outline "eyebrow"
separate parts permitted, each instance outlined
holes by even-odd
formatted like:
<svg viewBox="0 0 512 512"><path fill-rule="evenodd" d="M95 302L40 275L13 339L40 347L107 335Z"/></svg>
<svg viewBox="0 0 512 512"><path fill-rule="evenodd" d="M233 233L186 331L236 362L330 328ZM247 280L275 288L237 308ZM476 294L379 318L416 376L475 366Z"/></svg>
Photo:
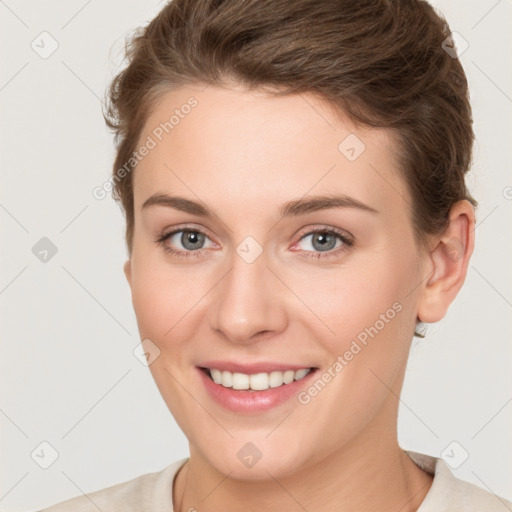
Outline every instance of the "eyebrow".
<svg viewBox="0 0 512 512"><path fill-rule="evenodd" d="M353 208L372 213L379 213L377 210L355 199L345 195L338 195L334 196L329 195L325 196L310 196L306 198L297 199L284 203L279 210L281 217L297 216L321 210L335 208ZM198 202L182 197L169 195L160 193L156 193L147 199L143 204L141 209L143 210L153 206L163 206L206 218L216 217L209 208Z"/></svg>

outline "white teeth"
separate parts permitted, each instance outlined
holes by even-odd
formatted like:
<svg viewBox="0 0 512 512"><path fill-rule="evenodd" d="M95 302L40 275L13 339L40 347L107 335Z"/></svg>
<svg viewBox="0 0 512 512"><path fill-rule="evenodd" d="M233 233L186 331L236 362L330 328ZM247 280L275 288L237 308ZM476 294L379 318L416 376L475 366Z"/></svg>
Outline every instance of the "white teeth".
<svg viewBox="0 0 512 512"><path fill-rule="evenodd" d="M283 383L283 372L278 371L274 371L269 374L268 383L269 381L269 387L273 388L281 386Z"/></svg>
<svg viewBox="0 0 512 512"><path fill-rule="evenodd" d="M294 381L295 371L291 370L290 370L283 372L283 380L284 384L288 384Z"/></svg>
<svg viewBox="0 0 512 512"><path fill-rule="evenodd" d="M269 388L269 374L265 373L259 373L250 376L250 388L254 390L265 390Z"/></svg>
<svg viewBox="0 0 512 512"><path fill-rule="evenodd" d="M210 372L212 378L216 384L221 384L222 382L222 373L221 371L216 369L212 369Z"/></svg>
<svg viewBox="0 0 512 512"><path fill-rule="evenodd" d="M244 374L240 373L233 373L232 376L232 381L233 389L244 390L249 389L250 385L250 379L249 375Z"/></svg>
<svg viewBox="0 0 512 512"><path fill-rule="evenodd" d="M296 371L292 370L283 371L275 371L268 373L261 373L249 375L241 373L225 371L221 371L213 368L208 370L214 382L228 388L232 388L238 390L252 390L259 391L279 387L283 385L289 384L295 380L299 380L305 377L311 370L308 368L301 369Z"/></svg>
<svg viewBox="0 0 512 512"><path fill-rule="evenodd" d="M222 378L221 385L225 387L232 387L233 383L233 375L232 373L227 371L223 371L222 374Z"/></svg>
<svg viewBox="0 0 512 512"><path fill-rule="evenodd" d="M295 380L299 380L309 373L309 369L300 369L295 372L294 378Z"/></svg>

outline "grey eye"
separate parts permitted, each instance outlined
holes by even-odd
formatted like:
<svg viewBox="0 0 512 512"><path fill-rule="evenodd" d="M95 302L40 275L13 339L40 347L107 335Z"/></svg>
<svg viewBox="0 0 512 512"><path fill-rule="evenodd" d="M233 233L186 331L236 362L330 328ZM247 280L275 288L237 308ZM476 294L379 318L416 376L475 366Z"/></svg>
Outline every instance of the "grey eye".
<svg viewBox="0 0 512 512"><path fill-rule="evenodd" d="M308 247L312 248L312 250L323 252L331 250L337 247L342 244L336 245L338 240L340 240L340 235L327 231L321 231L317 232L311 233L302 238L301 242L305 242L307 239L311 239L309 243L306 243L307 247L303 250L310 250Z"/></svg>
<svg viewBox="0 0 512 512"><path fill-rule="evenodd" d="M176 242L172 239L179 236L179 242L184 249L192 251L193 250L197 250L203 248L206 237L204 234L197 231L186 230L182 230L177 232L171 237L171 241L174 243Z"/></svg>

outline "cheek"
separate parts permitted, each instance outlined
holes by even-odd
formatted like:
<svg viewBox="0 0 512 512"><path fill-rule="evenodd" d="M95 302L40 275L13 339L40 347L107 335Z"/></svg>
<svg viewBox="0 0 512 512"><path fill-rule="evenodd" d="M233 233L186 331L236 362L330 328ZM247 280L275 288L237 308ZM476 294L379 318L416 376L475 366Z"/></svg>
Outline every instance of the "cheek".
<svg viewBox="0 0 512 512"><path fill-rule="evenodd" d="M303 421L309 421L310 433L313 438L323 439L322 450L328 453L335 444L349 440L376 416L390 397L389 387L393 389L395 381L407 360L409 338L403 333L403 321L407 322L407 311L401 291L402 283L395 272L388 272L382 259L379 266L367 266L364 270L339 272L338 277L334 275L316 280L314 286L311 279L304 280L301 293L310 300L308 304L322 322L308 320L308 325L316 342L322 345L326 357L317 381L298 398L303 407L300 411L303 415ZM388 410L385 414L392 416L396 413ZM317 418L313 422L306 418Z"/></svg>
<svg viewBox="0 0 512 512"><path fill-rule="evenodd" d="M313 338L326 352L325 366L336 377L326 376L333 384L324 397L335 409L342 404L355 411L364 403L361 414L368 415L370 402L377 406L387 392L381 381L391 384L398 371L406 362L415 320L410 283L415 279L415 261L401 261L399 256L390 252L354 268L341 268L329 274L324 271L297 281L297 295L304 297L314 316L310 312L300 318L301 328L310 330Z"/></svg>
<svg viewBox="0 0 512 512"><path fill-rule="evenodd" d="M302 316L302 321L306 321L310 326L317 325L315 337L324 340L330 353L338 353L346 348L346 344L359 335L364 338L365 329L377 324L379 331L389 331L391 323L396 323L396 309L403 309L403 299L401 277L397 275L393 265L388 265L386 261L380 260L378 262L353 268L343 267L329 271L317 271L300 278L295 277L296 287L294 291L311 310Z"/></svg>
<svg viewBox="0 0 512 512"><path fill-rule="evenodd" d="M190 422L195 413L195 404L183 390L183 384L189 379L190 363L193 348L191 342L197 334L199 316L204 315L201 299L207 292L206 284L200 285L204 280L191 280L190 276L181 269L148 261L141 265L134 265L132 281L132 299L141 339L149 339L158 349L158 357L150 364L149 368L156 384L169 409L184 432L190 432L191 428Z"/></svg>
<svg viewBox="0 0 512 512"><path fill-rule="evenodd" d="M151 339L162 350L170 350L173 346L191 339L193 335L194 318L201 309L201 300L208 292L208 281L197 270L192 276L180 266L174 267L155 262L145 262L141 265L135 265L132 280L132 299L141 337Z"/></svg>

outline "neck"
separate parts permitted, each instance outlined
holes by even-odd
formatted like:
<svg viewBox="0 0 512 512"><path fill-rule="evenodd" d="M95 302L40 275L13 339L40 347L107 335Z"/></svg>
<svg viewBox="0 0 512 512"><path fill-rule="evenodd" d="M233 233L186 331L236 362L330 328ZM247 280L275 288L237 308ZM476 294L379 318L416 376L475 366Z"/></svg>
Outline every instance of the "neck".
<svg viewBox="0 0 512 512"><path fill-rule="evenodd" d="M293 507L311 512L331 512L390 510L405 512L414 512L419 508L431 486L433 477L419 468L399 446L393 430L377 430L377 425L363 432L346 447L334 452L317 464L302 469L284 478L272 478L262 481L248 481L232 479L216 470L193 449L189 460L176 477L173 494L176 510L183 512L198 510L205 512L223 511L228 512L248 509L274 511L289 510Z"/></svg>

